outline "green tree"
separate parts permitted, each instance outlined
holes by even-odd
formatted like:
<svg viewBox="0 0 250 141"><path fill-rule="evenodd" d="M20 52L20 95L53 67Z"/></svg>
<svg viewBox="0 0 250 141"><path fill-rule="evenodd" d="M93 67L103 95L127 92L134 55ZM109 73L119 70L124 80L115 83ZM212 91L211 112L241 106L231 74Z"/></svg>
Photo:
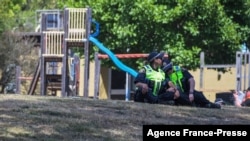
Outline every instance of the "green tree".
<svg viewBox="0 0 250 141"><path fill-rule="evenodd" d="M236 23L240 26L239 31L239 35L241 35L241 43L246 43L248 50L250 47L250 31L249 27L250 23L250 0L239 0L236 2L232 0L221 0L221 2L224 7L225 12L229 18L230 18Z"/></svg>
<svg viewBox="0 0 250 141"><path fill-rule="evenodd" d="M0 55L3 59L0 64L2 72L1 78L0 80L0 84L2 87L1 93L4 89L6 84L10 82L15 82L15 69L16 65L21 67L23 72L26 72L21 76L30 76L30 74L33 74L38 58L37 53L38 55L38 49L34 47L36 43L34 39L26 38L25 38L14 32L4 32L6 33L2 34L0 44L2 45Z"/></svg>
<svg viewBox="0 0 250 141"><path fill-rule="evenodd" d="M36 1L32 0L24 0L22 2L3 0L9 4L12 3L19 3L16 9L23 10L18 17L26 17L22 15L27 15L31 14L31 10L44 9L62 9L65 7L85 7L89 6L92 10L92 18L100 23L100 34L97 38L108 48L115 53L148 53L154 50L163 51L167 52L174 63L180 64L188 68L193 69L198 68L200 64L199 59L199 55L201 51L205 52L207 64L231 64L235 63L235 52L240 50L241 44L249 41L249 0L240 0L236 2L229 0L212 0L206 1L192 0L188 1L184 0L170 0L166 1L160 0L136 0L132 1L128 0L88 0L84 1L78 0L40 0ZM124 63L134 68L139 64L141 64L141 60L123 59ZM109 60L104 60L103 63L113 66L113 63ZM92 57L97 48L91 48ZM0 6L0 10L3 10L4 8Z"/></svg>
<svg viewBox="0 0 250 141"><path fill-rule="evenodd" d="M0 11L0 18L1 16L0 23L0 34L5 31L9 30L13 30L12 29L16 23L15 19L15 15L18 13L20 13L21 9L21 5L26 1L24 0L1 0Z"/></svg>
<svg viewBox="0 0 250 141"><path fill-rule="evenodd" d="M191 1L179 0L159 1L149 0L145 1L141 0L130 1L126 0L111 0L107 1L103 0L92 0L85 5L89 5L93 10L93 18L100 22L101 28L101 32L98 38L101 41L110 49L115 53L126 53L128 48L130 53L147 53L153 50L166 51L170 56L174 62L183 65L188 68L195 69L199 67L199 55L201 51L204 51L206 55L206 63L211 64L227 64L235 63L235 52L240 49L241 40L244 38L238 31L240 30L240 25L236 23L225 13L224 6L218 0L202 1L195 0ZM134 61L126 60L126 63L132 66L135 65Z"/></svg>

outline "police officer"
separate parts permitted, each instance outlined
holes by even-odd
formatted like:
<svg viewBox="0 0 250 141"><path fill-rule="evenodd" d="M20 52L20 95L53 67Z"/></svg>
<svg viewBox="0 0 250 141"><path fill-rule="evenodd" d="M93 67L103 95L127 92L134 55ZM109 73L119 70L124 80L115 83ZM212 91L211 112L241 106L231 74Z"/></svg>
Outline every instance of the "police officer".
<svg viewBox="0 0 250 141"><path fill-rule="evenodd" d="M208 100L204 95L202 92L195 90L195 82L194 78L188 70L180 67L181 66L174 66L168 59L164 59L163 62L162 70L166 73L166 77L174 84L175 88L179 90L182 95L184 95L188 96L189 101L191 102L198 107L211 108L216 108L220 109L221 107L221 105L219 104L213 103Z"/></svg>
<svg viewBox="0 0 250 141"><path fill-rule="evenodd" d="M148 65L145 65L139 72L137 76L134 81L135 85L137 88L136 92L134 96L134 101L139 102L157 103L164 102L170 102L167 104L174 104L174 101L178 100L185 105L190 105L190 102L186 100L182 101L182 99L178 90L172 87L167 88L169 89L165 89L169 84L167 80L166 82L165 72L161 69L162 63L162 61L164 57L164 53L152 52L147 56Z"/></svg>

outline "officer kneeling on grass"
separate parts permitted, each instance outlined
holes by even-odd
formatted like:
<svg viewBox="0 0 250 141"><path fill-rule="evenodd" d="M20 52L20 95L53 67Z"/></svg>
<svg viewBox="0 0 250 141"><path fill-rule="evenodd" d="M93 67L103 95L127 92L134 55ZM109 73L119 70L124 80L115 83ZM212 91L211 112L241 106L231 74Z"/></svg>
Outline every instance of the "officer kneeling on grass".
<svg viewBox="0 0 250 141"><path fill-rule="evenodd" d="M162 69L166 74L166 79L168 79L173 83L175 88L179 90L181 95L186 95L183 97L187 96L189 101L193 103L194 106L206 108L215 108L220 109L221 107L221 105L219 104L213 103L208 100L204 95L203 93L194 89L195 87L195 81L193 77L190 72L186 69L182 68L178 66L173 66L172 61L171 63L168 59L164 59L163 62Z"/></svg>
<svg viewBox="0 0 250 141"><path fill-rule="evenodd" d="M165 81L165 74L163 70L161 69L163 57L164 57L164 53L152 52L147 56L148 65L145 65L139 72L137 76L134 81L135 85L137 89L134 96L134 101L137 102L159 103L164 104L168 104L173 105L177 101L183 105L191 105L191 103L189 100L185 99L180 95L179 91L172 87L168 87L170 88L166 89L169 81Z"/></svg>

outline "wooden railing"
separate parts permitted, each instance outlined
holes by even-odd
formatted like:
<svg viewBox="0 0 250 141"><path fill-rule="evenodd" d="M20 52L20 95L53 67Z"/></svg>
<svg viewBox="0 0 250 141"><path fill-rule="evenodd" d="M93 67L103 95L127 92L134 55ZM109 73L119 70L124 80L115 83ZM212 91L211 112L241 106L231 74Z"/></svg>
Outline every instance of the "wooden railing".
<svg viewBox="0 0 250 141"><path fill-rule="evenodd" d="M68 12L69 12L68 17L68 35L66 39L67 41L76 42L82 42L83 39L86 39L86 24L87 18L86 16L87 8L67 8Z"/></svg>
<svg viewBox="0 0 250 141"><path fill-rule="evenodd" d="M47 31L43 32L45 39L45 44L44 48L45 46L45 52L44 50L43 56L63 56L63 49L62 51L63 45L63 38L64 32L62 31Z"/></svg>

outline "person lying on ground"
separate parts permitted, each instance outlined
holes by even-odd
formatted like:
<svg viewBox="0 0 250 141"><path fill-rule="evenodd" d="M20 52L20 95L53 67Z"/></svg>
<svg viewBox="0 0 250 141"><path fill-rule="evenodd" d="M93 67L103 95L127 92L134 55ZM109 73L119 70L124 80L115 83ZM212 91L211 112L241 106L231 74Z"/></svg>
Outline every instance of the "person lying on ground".
<svg viewBox="0 0 250 141"><path fill-rule="evenodd" d="M240 91L236 92L238 91L234 91L233 95L234 99L234 105L237 107L243 107L248 106L249 108L250 104L250 87L248 87L248 89L244 92Z"/></svg>

